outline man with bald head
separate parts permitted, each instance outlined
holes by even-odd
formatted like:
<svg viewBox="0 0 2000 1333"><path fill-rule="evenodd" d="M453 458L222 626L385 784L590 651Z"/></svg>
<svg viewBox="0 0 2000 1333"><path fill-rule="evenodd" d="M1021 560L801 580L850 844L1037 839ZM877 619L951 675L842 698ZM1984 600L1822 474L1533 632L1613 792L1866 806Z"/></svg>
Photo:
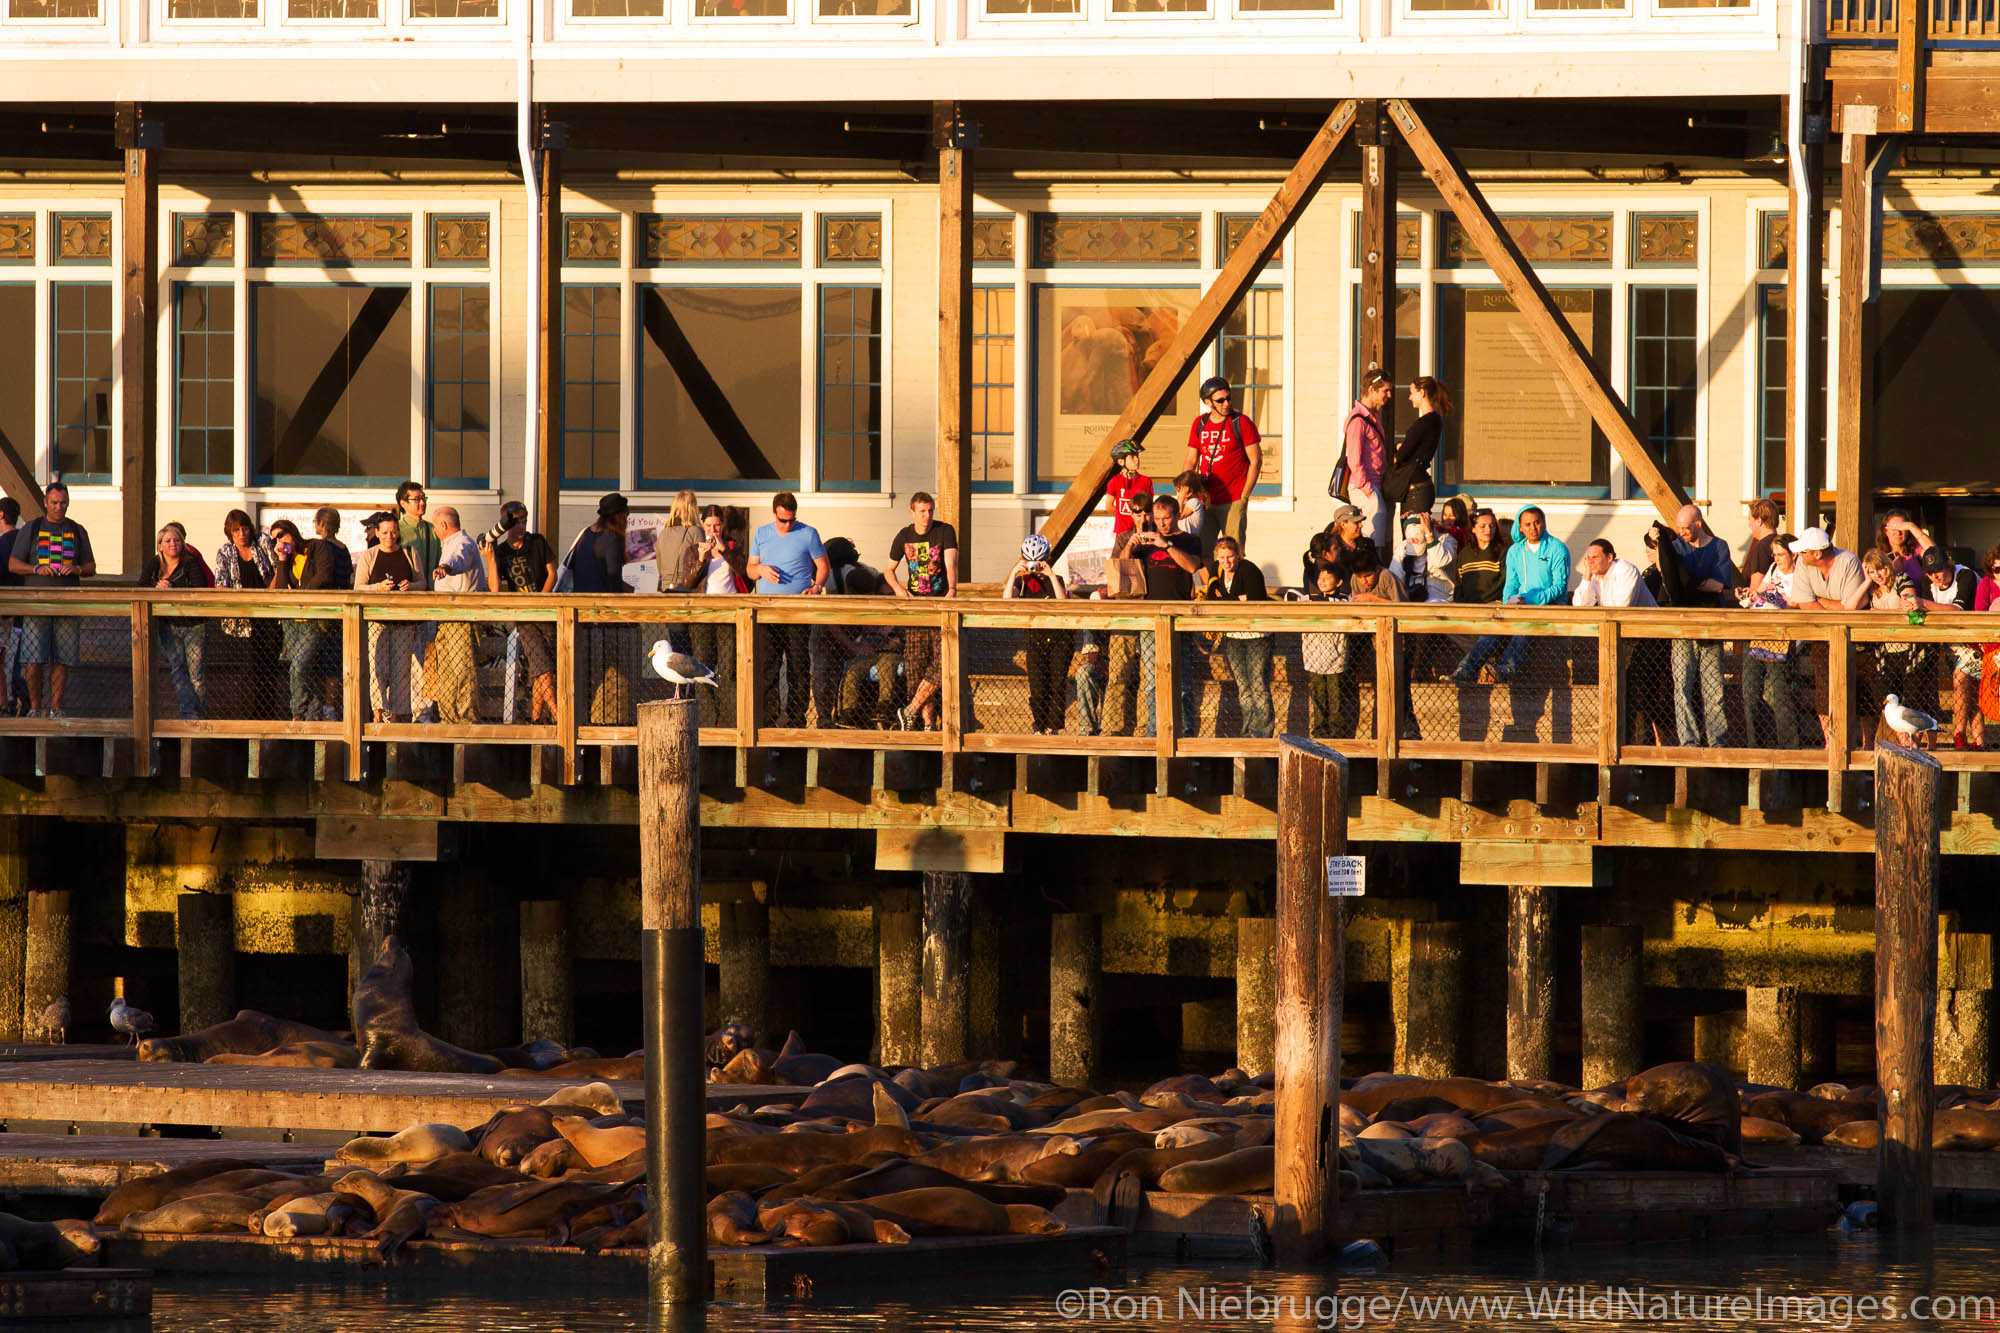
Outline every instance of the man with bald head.
<svg viewBox="0 0 2000 1333"><path fill-rule="evenodd" d="M1721 748L1729 745L1730 731L1723 686L1723 642L1716 640L1692 640L1679 636L1672 641L1671 656L1676 724L1681 745ZM1674 550L1682 566L1691 606L1723 607L1738 579L1727 545L1713 535L1696 505L1686 505L1676 514Z"/></svg>
<svg viewBox="0 0 2000 1333"><path fill-rule="evenodd" d="M425 678L437 707L439 721L466 725L478 721L476 705L476 663L473 625L465 620L441 622L426 657ZM440 507L432 520L441 545L437 565L431 572L432 588L441 593L487 592L485 566L473 538L463 531L458 512L452 507Z"/></svg>

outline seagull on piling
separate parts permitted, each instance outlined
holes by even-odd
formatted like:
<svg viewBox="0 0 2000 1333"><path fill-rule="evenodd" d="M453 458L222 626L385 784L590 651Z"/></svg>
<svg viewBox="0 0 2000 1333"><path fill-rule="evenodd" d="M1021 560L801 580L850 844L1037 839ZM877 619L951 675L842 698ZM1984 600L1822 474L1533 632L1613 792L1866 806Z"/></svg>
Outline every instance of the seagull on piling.
<svg viewBox="0 0 2000 1333"><path fill-rule="evenodd" d="M1926 713L1903 706L1896 694L1888 694L1885 699L1882 715L1884 720L1904 744L1920 746L1922 735L1941 733L1943 729L1937 719Z"/></svg>
<svg viewBox="0 0 2000 1333"><path fill-rule="evenodd" d="M681 698L685 687L696 684L707 684L713 688L719 688L714 669L685 654L673 651L668 641L662 640L652 645L649 662L654 672L675 685L675 698Z"/></svg>
<svg viewBox="0 0 2000 1333"><path fill-rule="evenodd" d="M152 1014L129 1005L123 997L113 999L108 1011L110 1024L114 1031L130 1036L132 1044L136 1045L142 1036L154 1030L156 1024Z"/></svg>
<svg viewBox="0 0 2000 1333"><path fill-rule="evenodd" d="M66 1044L66 1032L72 1018L72 1007L67 996L57 998L44 1008L40 1022L45 1038L52 1044Z"/></svg>

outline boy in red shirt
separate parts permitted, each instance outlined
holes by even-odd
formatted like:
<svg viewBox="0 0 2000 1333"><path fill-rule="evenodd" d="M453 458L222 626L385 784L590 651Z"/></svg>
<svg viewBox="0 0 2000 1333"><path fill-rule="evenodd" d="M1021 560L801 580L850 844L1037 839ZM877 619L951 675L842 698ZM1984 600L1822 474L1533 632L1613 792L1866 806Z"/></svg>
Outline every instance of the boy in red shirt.
<svg viewBox="0 0 2000 1333"><path fill-rule="evenodd" d="M1150 508L1154 490L1153 481L1138 471L1142 446L1128 438L1113 446L1111 453L1114 464L1120 469L1106 485L1105 491L1114 517L1113 539L1131 530L1134 526L1133 512Z"/></svg>
<svg viewBox="0 0 2000 1333"><path fill-rule="evenodd" d="M1185 467L1204 476L1208 480L1202 537L1203 549L1210 549L1216 537L1226 535L1243 544L1251 490L1259 481L1263 459L1260 434L1251 418L1233 409L1228 379L1215 375L1201 385L1199 397L1208 410L1191 421Z"/></svg>

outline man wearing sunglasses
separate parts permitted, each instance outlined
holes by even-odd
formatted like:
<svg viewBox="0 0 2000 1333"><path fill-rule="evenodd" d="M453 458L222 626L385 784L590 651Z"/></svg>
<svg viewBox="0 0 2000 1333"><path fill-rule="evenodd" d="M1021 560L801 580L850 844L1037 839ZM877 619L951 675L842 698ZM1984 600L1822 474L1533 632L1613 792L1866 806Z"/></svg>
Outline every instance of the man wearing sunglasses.
<svg viewBox="0 0 2000 1333"><path fill-rule="evenodd" d="M1199 396L1208 410L1191 421L1184 471L1194 471L1204 478L1206 489L1200 548L1208 552L1218 536L1228 536L1243 544L1249 498L1262 470L1261 436L1250 417L1234 409L1229 380L1218 375L1202 383Z"/></svg>

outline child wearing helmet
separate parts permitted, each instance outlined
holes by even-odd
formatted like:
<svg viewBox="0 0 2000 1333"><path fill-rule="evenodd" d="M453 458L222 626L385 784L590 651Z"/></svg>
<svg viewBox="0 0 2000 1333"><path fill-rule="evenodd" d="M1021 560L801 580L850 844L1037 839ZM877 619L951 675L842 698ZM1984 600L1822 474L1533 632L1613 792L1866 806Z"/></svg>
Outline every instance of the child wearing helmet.
<svg viewBox="0 0 2000 1333"><path fill-rule="evenodd" d="M1026 662L1030 711L1035 734L1056 736L1065 730L1065 687L1073 644L1072 631L1057 629L1031 629L1026 632ZM1031 534L1021 543L1021 558L1009 573L1003 593L1003 598L1068 599L1065 581L1050 568L1051 545L1041 534Z"/></svg>
<svg viewBox="0 0 2000 1333"><path fill-rule="evenodd" d="M1111 453L1114 464L1119 470L1106 485L1106 493L1114 519L1113 540L1134 528L1134 513L1145 510L1150 506L1154 491L1153 481L1139 471L1142 448L1135 440L1125 439L1113 446Z"/></svg>

